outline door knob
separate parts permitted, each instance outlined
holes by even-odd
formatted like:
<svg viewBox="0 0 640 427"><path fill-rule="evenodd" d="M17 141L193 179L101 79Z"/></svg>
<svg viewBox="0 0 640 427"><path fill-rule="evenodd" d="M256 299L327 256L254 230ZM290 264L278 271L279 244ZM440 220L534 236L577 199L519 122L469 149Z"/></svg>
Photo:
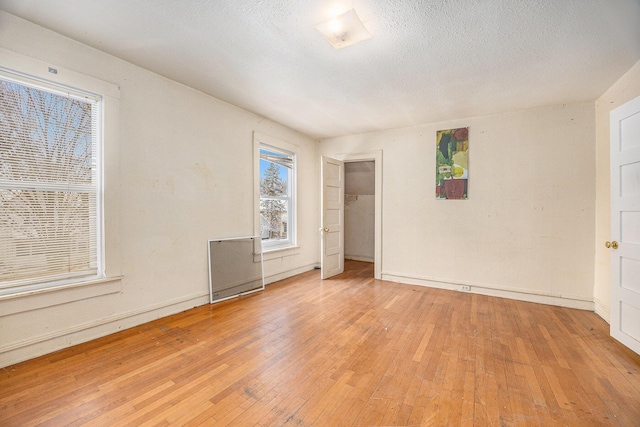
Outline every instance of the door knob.
<svg viewBox="0 0 640 427"><path fill-rule="evenodd" d="M618 249L619 245L617 241L613 241L611 242L607 241L605 244L606 248Z"/></svg>
<svg viewBox="0 0 640 427"><path fill-rule="evenodd" d="M323 227L323 231L325 232L329 232L330 230L330 229L325 227L324 229Z"/></svg>

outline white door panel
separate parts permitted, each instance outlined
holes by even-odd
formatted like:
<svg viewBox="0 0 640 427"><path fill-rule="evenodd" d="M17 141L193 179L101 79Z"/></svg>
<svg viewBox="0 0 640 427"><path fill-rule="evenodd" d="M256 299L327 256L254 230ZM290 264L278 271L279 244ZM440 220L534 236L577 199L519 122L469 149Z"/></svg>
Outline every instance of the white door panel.
<svg viewBox="0 0 640 427"><path fill-rule="evenodd" d="M611 248L611 335L640 355L640 97L611 111L611 239L615 244Z"/></svg>
<svg viewBox="0 0 640 427"><path fill-rule="evenodd" d="M323 156L321 172L322 190L321 222L322 226L320 230L322 234L321 245L321 278L325 279L344 272L344 166L343 162Z"/></svg>

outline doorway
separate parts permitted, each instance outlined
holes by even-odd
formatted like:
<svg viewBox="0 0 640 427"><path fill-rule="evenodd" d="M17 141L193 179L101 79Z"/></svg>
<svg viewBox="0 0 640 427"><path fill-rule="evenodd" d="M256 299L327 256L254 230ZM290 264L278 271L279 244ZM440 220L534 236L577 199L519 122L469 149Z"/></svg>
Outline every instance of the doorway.
<svg viewBox="0 0 640 427"><path fill-rule="evenodd" d="M382 150L368 152L347 154L339 154L335 157L345 162L345 259L373 262L374 278L381 280L383 263L382 241ZM362 218L362 223L357 222L357 218Z"/></svg>
<svg viewBox="0 0 640 427"><path fill-rule="evenodd" d="M345 162L344 227L345 260L363 261L371 263L375 263L375 162L370 160L356 161Z"/></svg>

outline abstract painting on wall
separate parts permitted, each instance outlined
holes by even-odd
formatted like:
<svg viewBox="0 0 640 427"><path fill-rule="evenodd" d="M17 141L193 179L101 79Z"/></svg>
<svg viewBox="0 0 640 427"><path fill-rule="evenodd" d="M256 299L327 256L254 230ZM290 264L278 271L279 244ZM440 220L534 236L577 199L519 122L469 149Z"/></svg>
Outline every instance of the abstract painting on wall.
<svg viewBox="0 0 640 427"><path fill-rule="evenodd" d="M437 131L436 140L436 199L468 199L468 161L469 139L469 127Z"/></svg>

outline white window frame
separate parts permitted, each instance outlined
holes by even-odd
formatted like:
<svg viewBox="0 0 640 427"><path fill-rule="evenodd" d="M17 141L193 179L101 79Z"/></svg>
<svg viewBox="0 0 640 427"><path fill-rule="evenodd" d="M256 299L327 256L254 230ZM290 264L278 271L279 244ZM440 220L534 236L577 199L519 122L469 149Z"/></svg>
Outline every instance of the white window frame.
<svg viewBox="0 0 640 427"><path fill-rule="evenodd" d="M92 287L100 283L112 282L121 278L120 272L119 251L105 236L104 175L104 146L107 139L116 145L120 91L116 85L81 74L0 48L0 74L4 79L50 91L83 98L98 99L99 110L95 130L98 134L96 201L96 217L97 273L78 277L52 277L46 280L36 281L22 281L18 280L13 283L4 283L0 290L0 301L12 298L33 295L60 289L65 290L87 285ZM112 292L111 285L104 287L105 291L94 291L96 295ZM110 274L106 274L106 260L111 260ZM118 180L117 176L109 181L113 184L117 184ZM106 247L111 247L111 255L107 256ZM105 116L109 118L109 124L105 126ZM112 216L118 209L109 209ZM119 227L108 227L115 229Z"/></svg>
<svg viewBox="0 0 640 427"><path fill-rule="evenodd" d="M262 251L266 253L293 248L297 247L297 167L298 147L294 145L269 136L254 132L254 181L255 207L254 211L255 217L255 226L254 224L255 235L261 235L260 216L260 152L261 148L273 151L291 156L293 160L293 165L289 173L289 180L288 185L289 193L289 197L283 199L288 199L289 203L287 230L287 239L272 241L262 240Z"/></svg>

